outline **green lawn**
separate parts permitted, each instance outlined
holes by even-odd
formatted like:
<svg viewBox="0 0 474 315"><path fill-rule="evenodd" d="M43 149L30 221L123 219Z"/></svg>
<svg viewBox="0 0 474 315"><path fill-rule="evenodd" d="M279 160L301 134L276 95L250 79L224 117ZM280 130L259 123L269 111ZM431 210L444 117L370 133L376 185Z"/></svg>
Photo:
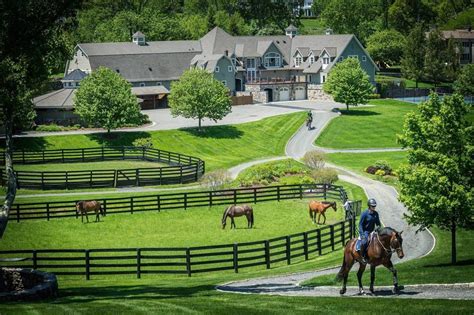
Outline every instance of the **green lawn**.
<svg viewBox="0 0 474 315"><path fill-rule="evenodd" d="M221 168L227 168L254 159L282 155L288 140L297 130L305 120L305 113L299 112L291 114L271 117L255 122L233 125L206 127L203 132L198 132L196 128L145 132L120 132L114 133L115 139L104 138L102 134L51 136L15 139L15 147L22 149L58 149L95 147L104 145L113 146L131 145L136 138L151 138L155 148L196 156L206 161L206 170L210 171Z"/></svg>
<svg viewBox="0 0 474 315"><path fill-rule="evenodd" d="M15 165L15 170L20 171L71 171L94 170L124 169L149 168L169 166L163 163L158 163L143 161L102 161L100 162L74 163L65 163L37 164Z"/></svg>
<svg viewBox="0 0 474 315"><path fill-rule="evenodd" d="M380 100L371 100L368 106L350 107L349 111L341 109L342 115L331 121L315 142L318 146L337 149L360 148L373 148L400 147L396 142L396 134L402 132L404 117L406 114L416 109L416 105L410 103L393 100L384 99Z"/></svg>
<svg viewBox="0 0 474 315"><path fill-rule="evenodd" d="M314 18L316 19L301 19L301 24L300 33L304 35L321 35L325 33L325 28L326 30L327 24L326 26L322 20L323 19L318 19Z"/></svg>
<svg viewBox="0 0 474 315"><path fill-rule="evenodd" d="M433 252L428 256L415 260L403 263L397 265L399 284L453 283L465 283L474 281L474 251L472 251L474 244L474 239L472 236L472 231L458 229L457 234L457 259L458 263L454 266L450 264L451 260L451 233L448 231L443 231L433 227L432 231L436 238L436 246ZM376 274L376 285L388 285L392 284L392 278L391 273L383 267L378 267ZM311 286L332 285L336 284L334 275L314 278L304 283L306 285ZM357 285L356 268L348 277L348 285ZM370 271L364 273L364 278L363 282L367 287L370 282ZM405 248L405 251L410 250Z"/></svg>

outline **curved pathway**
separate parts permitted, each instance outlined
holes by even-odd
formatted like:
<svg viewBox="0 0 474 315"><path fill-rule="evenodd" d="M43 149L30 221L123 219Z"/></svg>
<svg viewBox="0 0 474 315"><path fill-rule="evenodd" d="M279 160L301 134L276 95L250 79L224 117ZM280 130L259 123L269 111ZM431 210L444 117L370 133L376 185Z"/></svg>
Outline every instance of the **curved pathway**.
<svg viewBox="0 0 474 315"><path fill-rule="evenodd" d="M379 204L379 213L383 223L400 231L403 230L404 239L405 261L427 255L434 248L435 242L433 235L427 230L416 233L417 227L410 226L403 219L403 215L407 210L398 200L397 191L391 186L368 178L334 165L329 165L339 170L341 179L350 183L363 187L366 195L375 198ZM339 268L330 268L330 269L273 277L234 282L218 286L218 290L237 293L253 293L281 295L326 296L339 296L339 287L323 287L307 288L299 286L300 282L323 274L335 274ZM286 147L286 155L299 160L307 152L316 148L312 143L331 119L340 115L335 112L322 111L313 113L315 118L313 129L309 130L303 125L290 140ZM421 286L405 286L401 297L420 298L440 298L445 297L474 299L474 284L462 284L442 286L427 285ZM376 296L391 296L389 288L376 287ZM358 292L357 288L348 287L348 295L352 295ZM394 263L398 263L398 258L393 258ZM362 152L374 152L375 150L365 150ZM358 152L361 150L350 150L350 152ZM257 164L255 160L252 165ZM384 149L375 149L379 151Z"/></svg>

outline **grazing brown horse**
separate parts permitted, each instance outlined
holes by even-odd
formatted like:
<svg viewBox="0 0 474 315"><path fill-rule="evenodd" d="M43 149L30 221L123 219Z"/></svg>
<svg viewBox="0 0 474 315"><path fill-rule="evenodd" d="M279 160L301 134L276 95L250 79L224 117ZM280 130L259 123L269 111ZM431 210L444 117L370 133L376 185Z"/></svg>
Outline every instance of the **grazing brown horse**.
<svg viewBox="0 0 474 315"><path fill-rule="evenodd" d="M337 208L336 202L321 202L313 200L309 202L309 210L310 218L312 219L313 223L316 223L316 217L319 213L319 216L317 222L319 225L321 216L322 215L324 219L323 224L325 223L326 219L325 213L328 208L332 207L336 212Z"/></svg>
<svg viewBox="0 0 474 315"><path fill-rule="evenodd" d="M77 218L77 214L81 214L81 220L83 224L83 217L85 213L87 221L88 222L89 222L87 213L91 211L94 211L96 215L96 222L100 221L99 212L102 216L106 216L101 206L101 203L97 201L93 200L91 201L78 201L76 204L76 209L77 211L76 216Z"/></svg>
<svg viewBox="0 0 474 315"><path fill-rule="evenodd" d="M370 293L374 293L375 267L381 264L390 270L393 275L394 293L399 293L397 272L391 261L391 256L395 251L400 259L404 257L404 254L402 246L403 241L401 236L402 232L398 232L389 227L385 227L379 232L374 232L369 236L370 242L367 249L367 256L371 271ZM362 284L362 276L366 267L365 263L361 262L361 258L355 247L357 239L353 238L347 242L344 251L343 264L337 276L338 280L343 280L343 286L339 293L343 295L346 291L346 285L349 272L356 260L359 262L359 269L357 273L359 288L359 294L365 294Z"/></svg>
<svg viewBox="0 0 474 315"><path fill-rule="evenodd" d="M224 229L226 225L228 215L231 219L231 230L233 226L235 229L236 227L234 220L234 217L237 217L245 215L247 217L248 223L248 228L252 228L254 223L254 220L253 209L251 206L247 205L232 205L228 207L225 209L222 220L222 228Z"/></svg>

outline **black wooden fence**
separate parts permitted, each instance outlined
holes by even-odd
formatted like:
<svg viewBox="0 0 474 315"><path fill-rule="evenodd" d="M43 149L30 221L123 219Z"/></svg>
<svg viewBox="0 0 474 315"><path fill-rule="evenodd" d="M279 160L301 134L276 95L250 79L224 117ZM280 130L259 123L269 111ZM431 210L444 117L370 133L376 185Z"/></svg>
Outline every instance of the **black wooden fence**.
<svg viewBox="0 0 474 315"><path fill-rule="evenodd" d="M188 183L196 181L205 173L205 162L199 158L172 152L157 149L140 147L106 147L34 151L13 151L13 164L20 164L70 163L117 160L139 160L165 163L171 165L165 167L122 169L87 170L79 171L15 171L17 182L17 188L42 189L68 189L136 186ZM6 175L4 170L0 168L0 180L3 187L5 185ZM4 152L0 156L4 157Z"/></svg>
<svg viewBox="0 0 474 315"><path fill-rule="evenodd" d="M154 195L125 197L96 199L102 203L102 206L107 215L117 213L132 213L147 211L156 211L176 209L184 209L195 207L236 204L241 203L255 203L267 201L278 201L288 199L301 199L306 196L325 199L329 198L338 199L344 202L348 197L342 186L319 184L304 184L302 185L286 185L231 189L212 191L184 192ZM71 217L76 216L75 201L55 201L57 202L35 203L18 203L13 205L10 214L9 219L19 221L31 219L45 219L49 220L54 218Z"/></svg>
<svg viewBox="0 0 474 315"><path fill-rule="evenodd" d="M259 241L211 246L164 248L126 248L104 249L56 249L0 251L0 260L3 266L39 269L61 275L83 275L88 281L92 276L101 275L121 275L132 274L139 278L144 274L186 274L190 276L197 273L232 270L237 273L240 269L258 266L264 266L269 269L277 263L290 264L297 260L306 260L335 250L342 247L347 241L355 235L355 217L322 228L300 233ZM13 259L22 256L23 260Z"/></svg>

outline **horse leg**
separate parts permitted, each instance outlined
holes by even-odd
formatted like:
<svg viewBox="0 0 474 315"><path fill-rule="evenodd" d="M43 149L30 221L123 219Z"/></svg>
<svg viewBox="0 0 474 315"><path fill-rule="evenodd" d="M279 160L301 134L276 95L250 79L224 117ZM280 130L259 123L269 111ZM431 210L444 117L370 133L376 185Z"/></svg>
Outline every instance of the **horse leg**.
<svg viewBox="0 0 474 315"><path fill-rule="evenodd" d="M347 282L349 273L354 263L354 259L346 259L344 256L343 265L340 271L340 275L342 275L343 281L343 285L340 291L341 296L342 295L345 294L346 290ZM349 260L349 262L346 261Z"/></svg>
<svg viewBox="0 0 474 315"><path fill-rule="evenodd" d="M233 226L235 228L236 228L235 221L234 222L234 217L231 217L231 230Z"/></svg>
<svg viewBox="0 0 474 315"><path fill-rule="evenodd" d="M89 223L87 210L86 213L85 211L87 223Z"/></svg>
<svg viewBox="0 0 474 315"><path fill-rule="evenodd" d="M324 219L323 224L325 224L326 218L325 214L323 211L322 215Z"/></svg>
<svg viewBox="0 0 474 315"><path fill-rule="evenodd" d="M85 213L81 212L81 222L84 223L83 220L84 214Z"/></svg>
<svg viewBox="0 0 474 315"><path fill-rule="evenodd" d="M96 221L94 222L100 222L99 211L96 211Z"/></svg>
<svg viewBox="0 0 474 315"><path fill-rule="evenodd" d="M375 271L376 267L375 265L371 265L370 268L371 275L370 282L370 287L369 289L372 294L374 293L374 287L375 275Z"/></svg>
<svg viewBox="0 0 474 315"><path fill-rule="evenodd" d="M365 264L360 264L359 262L359 269L357 273L358 282L359 286L359 294L361 295L365 295L365 293L363 289L362 280L362 276L365 270L366 266Z"/></svg>
<svg viewBox="0 0 474 315"><path fill-rule="evenodd" d="M384 265L384 266L389 269L392 272L393 276L393 283L394 287L392 291L395 294L399 294L400 290L399 289L398 282L397 271L390 260Z"/></svg>

